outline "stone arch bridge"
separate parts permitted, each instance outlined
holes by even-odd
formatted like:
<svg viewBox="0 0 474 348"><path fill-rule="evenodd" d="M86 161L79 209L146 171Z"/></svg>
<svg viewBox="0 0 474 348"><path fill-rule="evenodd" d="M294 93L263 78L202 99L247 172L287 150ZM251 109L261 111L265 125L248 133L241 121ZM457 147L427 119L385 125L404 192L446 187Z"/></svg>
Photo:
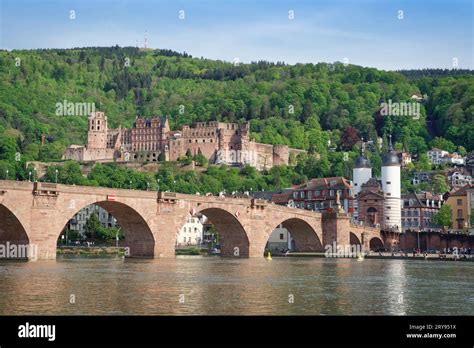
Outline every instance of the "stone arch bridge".
<svg viewBox="0 0 474 348"><path fill-rule="evenodd" d="M380 230L352 225L347 214L321 213L271 204L264 200L181 194L169 192L159 192L67 185L40 182L36 183L0 180L0 244L29 244L37 246L37 259L55 259L57 239L67 223L81 209L91 204L95 204L105 209L115 217L122 228L125 236L123 245L129 248L130 257L170 257L175 255L175 245L177 234L188 216L196 212L200 212L208 217L220 233L221 256L259 257L263 256L266 244L271 233L280 224L289 230L295 242L296 249L301 252L317 252L324 251L324 246L335 242L339 245L357 244L364 245L364 251L375 245L383 245L383 240Z"/></svg>

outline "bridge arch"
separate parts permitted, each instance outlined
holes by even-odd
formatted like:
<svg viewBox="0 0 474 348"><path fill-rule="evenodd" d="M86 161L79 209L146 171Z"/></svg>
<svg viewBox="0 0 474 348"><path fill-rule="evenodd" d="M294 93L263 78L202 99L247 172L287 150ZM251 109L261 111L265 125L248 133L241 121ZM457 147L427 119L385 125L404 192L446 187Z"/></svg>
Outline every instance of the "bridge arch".
<svg viewBox="0 0 474 348"><path fill-rule="evenodd" d="M248 236L246 230L240 222L235 214L230 212L223 208L215 207L203 207L198 211L209 219L215 227L219 234L219 240L221 251L221 256L246 257L250 257L250 245Z"/></svg>
<svg viewBox="0 0 474 348"><path fill-rule="evenodd" d="M369 242L369 246L370 250L376 251L375 250L384 248L384 244L381 238L377 237L372 237Z"/></svg>
<svg viewBox="0 0 474 348"><path fill-rule="evenodd" d="M351 232L350 231L349 238L349 244L352 245L362 245L361 241L357 235L355 233Z"/></svg>
<svg viewBox="0 0 474 348"><path fill-rule="evenodd" d="M67 223L82 209L94 204L104 209L108 212L115 218L122 229L125 238L121 245L129 248L129 256L134 257L154 257L155 249L155 238L146 220L136 209L129 205L122 202L114 201L99 201L95 202L90 202L77 209L72 213L67 214L66 219L63 221L61 229L57 235L58 237Z"/></svg>
<svg viewBox="0 0 474 348"><path fill-rule="evenodd" d="M29 238L27 232L25 228L17 216L8 208L4 205L0 203L0 244L6 248L7 242L11 245L29 245Z"/></svg>
<svg viewBox="0 0 474 348"><path fill-rule="evenodd" d="M290 234L294 242L294 250L301 252L323 252L324 250L321 240L322 236L318 235L317 231L306 221L300 218L294 217L286 219L277 225L268 233L268 239L278 226L286 229ZM262 254L264 251L262 249Z"/></svg>

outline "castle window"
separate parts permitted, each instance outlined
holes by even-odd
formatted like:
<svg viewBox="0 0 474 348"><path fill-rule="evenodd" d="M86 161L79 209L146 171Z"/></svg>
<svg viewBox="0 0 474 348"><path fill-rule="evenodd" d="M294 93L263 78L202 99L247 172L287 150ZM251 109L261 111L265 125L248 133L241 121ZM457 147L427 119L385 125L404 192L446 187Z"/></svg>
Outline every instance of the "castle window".
<svg viewBox="0 0 474 348"><path fill-rule="evenodd" d="M189 139L189 143L193 142L191 141L193 140Z"/></svg>
<svg viewBox="0 0 474 348"><path fill-rule="evenodd" d="M196 138L195 143L198 143L198 139L197 140Z"/></svg>
<svg viewBox="0 0 474 348"><path fill-rule="evenodd" d="M210 139L211 144L213 141L213 139Z"/></svg>
<svg viewBox="0 0 474 348"><path fill-rule="evenodd" d="M97 130L100 130L100 126L97 126Z"/></svg>
<svg viewBox="0 0 474 348"><path fill-rule="evenodd" d="M203 139L203 143L205 143L205 139Z"/></svg>

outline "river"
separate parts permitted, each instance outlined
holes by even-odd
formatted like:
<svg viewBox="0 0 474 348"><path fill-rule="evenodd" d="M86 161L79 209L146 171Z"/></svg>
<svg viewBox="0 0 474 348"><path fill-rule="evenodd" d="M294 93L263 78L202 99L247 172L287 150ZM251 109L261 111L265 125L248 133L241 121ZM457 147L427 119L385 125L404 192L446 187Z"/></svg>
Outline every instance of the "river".
<svg viewBox="0 0 474 348"><path fill-rule="evenodd" d="M412 260L389 260L367 259L361 262L354 259L292 258L274 258L272 262L262 259L231 259L216 257L183 256L174 258L147 260L139 259L75 257L63 256L54 261L28 262L0 262L0 315L33 314L162 315L392 315L472 315L474 311L474 263L468 262Z"/></svg>

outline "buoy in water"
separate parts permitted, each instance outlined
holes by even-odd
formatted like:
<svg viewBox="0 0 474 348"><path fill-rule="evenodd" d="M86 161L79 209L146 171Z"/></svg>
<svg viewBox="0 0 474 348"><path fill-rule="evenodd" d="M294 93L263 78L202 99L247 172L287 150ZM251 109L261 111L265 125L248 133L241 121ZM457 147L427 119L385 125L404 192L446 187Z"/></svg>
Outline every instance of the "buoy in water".
<svg viewBox="0 0 474 348"><path fill-rule="evenodd" d="M272 259L270 252L269 250L266 257L266 261L267 260L271 261Z"/></svg>

